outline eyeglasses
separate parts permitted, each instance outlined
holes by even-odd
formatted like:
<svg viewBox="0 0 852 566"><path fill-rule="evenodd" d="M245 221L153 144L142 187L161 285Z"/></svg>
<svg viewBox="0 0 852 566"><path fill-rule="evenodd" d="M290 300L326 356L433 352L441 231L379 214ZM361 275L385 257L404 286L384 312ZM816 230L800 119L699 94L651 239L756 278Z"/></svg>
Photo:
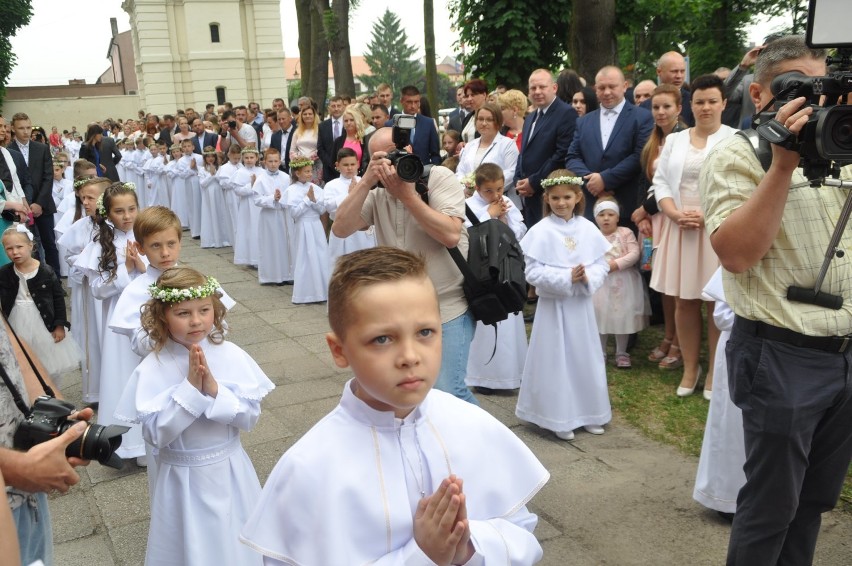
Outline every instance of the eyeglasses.
<svg viewBox="0 0 852 566"><path fill-rule="evenodd" d="M477 117L475 121L480 122L490 123L496 121L492 118L490 117L480 116L482 117Z"/></svg>

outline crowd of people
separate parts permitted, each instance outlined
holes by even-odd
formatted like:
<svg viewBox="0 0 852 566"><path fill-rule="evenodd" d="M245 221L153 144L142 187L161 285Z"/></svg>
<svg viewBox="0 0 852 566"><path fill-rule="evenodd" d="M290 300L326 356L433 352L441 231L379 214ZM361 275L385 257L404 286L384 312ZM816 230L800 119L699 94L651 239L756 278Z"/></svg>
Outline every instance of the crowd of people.
<svg viewBox="0 0 852 566"><path fill-rule="evenodd" d="M787 70L823 75L822 52L808 49L799 37L784 37L748 52L735 72L699 76L686 85L686 59L674 51L659 57L657 80L630 85L619 67L603 66L589 85L573 71L532 70L526 93L471 79L457 89L458 108L439 121L415 86L401 88L398 109L388 84L359 99L332 96L324 120L317 102L302 96L291 109L278 97L266 111L256 104L214 107L89 124L83 141L74 128L39 142L26 113L0 124L4 265L0 270L0 303L9 323L0 339L2 365L29 397L37 387L7 345L9 332L23 337L55 383L68 368L83 367L83 401L96 407L99 424L131 424L116 454L148 468L151 515L147 563L331 564L425 560L440 564L500 562L529 565L542 557L527 503L548 478L544 468L518 439L480 409L473 393L518 390L516 416L570 442L578 429L600 436L612 420L606 372L633 368L631 338L650 324L650 295L658 297L665 338L646 355L663 370L683 371L675 396L692 396L705 374L703 397L711 402L694 497L734 521L728 564L809 563L822 512L834 506L852 454L852 394L848 385L850 351L833 339L852 333L848 306L833 317L779 300L780 284L811 284L831 227L809 231L810 208L840 208L827 191L802 194L795 152L776 147L765 175L748 141L737 134L744 117L725 109L732 94L759 107L769 102L771 78ZM234 303L214 279L179 264L183 232L206 248L233 247L233 263L255 269L260 285L292 285L293 304L328 302L330 351L336 364L353 370L339 407L284 455L263 490L238 437L258 420L262 398L275 387L246 353L225 340L224 316ZM532 327L528 342L523 313L512 314L494 330L476 321L469 308L462 277L447 248L467 254L469 218L506 223L524 251ZM49 560L50 530L20 527L48 509L35 493L72 486L77 459L54 458L63 483L22 482L10 463L10 497L24 558ZM389 154L400 148L419 158L427 173L415 182L400 177ZM795 134L811 112L790 102L775 118ZM404 149L393 133L397 114L415 117ZM846 264L831 284L841 290L852 277ZM701 365L704 306L709 359ZM22 418L4 399L2 411L14 425ZM69 323L60 276L72 293ZM746 93L739 83L752 65L756 69ZM812 244L802 253L795 244L808 231ZM780 409L807 403L807 416ZM492 442L465 442L482 433ZM773 261L790 268L780 277ZM81 432L75 427L56 442Z"/></svg>

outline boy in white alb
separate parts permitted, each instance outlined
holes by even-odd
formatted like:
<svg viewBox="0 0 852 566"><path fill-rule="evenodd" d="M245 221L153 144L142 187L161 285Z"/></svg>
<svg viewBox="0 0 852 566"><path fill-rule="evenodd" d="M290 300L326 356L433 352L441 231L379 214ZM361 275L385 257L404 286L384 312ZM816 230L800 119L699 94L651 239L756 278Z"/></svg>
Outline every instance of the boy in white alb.
<svg viewBox="0 0 852 566"><path fill-rule="evenodd" d="M264 171L256 179L253 185L255 207L260 207L259 216L258 237L261 243L258 258L258 279L260 284L280 284L293 281L293 262L295 254L291 244L291 232L295 229L285 206L287 189L290 183L287 175L279 171L280 153L276 148L268 148L264 155Z"/></svg>
<svg viewBox="0 0 852 566"><path fill-rule="evenodd" d="M143 187L138 191L146 194L145 200L148 206L167 206L169 205L164 173L167 162L166 153L166 144L159 142L150 146L151 157L142 165L143 179Z"/></svg>
<svg viewBox="0 0 852 566"><path fill-rule="evenodd" d="M485 411L433 388L441 364L441 322L436 293L422 258L397 248L375 247L341 257L329 288L329 319L332 330L326 338L336 365L351 368L356 376L345 385L341 403L286 452L269 477L260 500L240 534L243 542L265 556L264 564L331 565L354 564L490 564L529 565L541 560L542 549L533 533L538 518L525 506L550 478L546 470L519 438Z"/></svg>
<svg viewBox="0 0 852 566"><path fill-rule="evenodd" d="M516 389L520 387L527 350L527 336L522 313L510 314L506 321L498 322L496 336L493 327L478 322L470 349L465 380L465 385L478 387L481 394L494 389ZM496 219L507 224L520 241L527 229L520 212L508 197L503 195L504 181L503 169L495 163L486 163L479 166L475 172L476 192L465 202L480 221ZM471 226L470 221L466 221L466 226Z"/></svg>
<svg viewBox="0 0 852 566"><path fill-rule="evenodd" d="M167 190L169 197L170 207L180 219L184 230L188 229L189 225L189 213L187 193L183 177L179 176L178 162L182 155L181 149L179 144L173 144L170 148L171 155L171 159L165 167L165 176L167 180Z"/></svg>
<svg viewBox="0 0 852 566"><path fill-rule="evenodd" d="M201 229L201 200L199 176L199 172L203 167L202 156L194 153L194 145L190 138L182 141L180 145L182 154L177 166L178 176L184 179L185 193L188 212L188 219L192 239L200 239Z"/></svg>
<svg viewBox="0 0 852 566"><path fill-rule="evenodd" d="M258 152L254 146L248 146L241 151L244 166L236 172L233 178L233 191L238 199L237 208L237 219L235 224L234 253L234 264L239 265L245 265L257 267L259 253L258 230L260 209L253 204L254 193L252 188L256 179L263 174L263 170L257 166Z"/></svg>
<svg viewBox="0 0 852 566"><path fill-rule="evenodd" d="M348 195L350 184L359 182L361 177L357 176L358 166L358 159L354 151L350 148L342 148L338 152L335 166L341 176L328 182L323 187L324 194L323 198L325 209L333 221L338 207ZM376 246L376 244L372 226L369 230L358 231L343 239L330 232L328 243L330 264L332 271L337 260L341 256L351 252Z"/></svg>
<svg viewBox="0 0 852 566"><path fill-rule="evenodd" d="M229 149L227 154L228 162L223 164L216 172L216 179L224 193L224 199L227 212L230 216L232 229L235 233L237 223L238 198L234 191L234 182L237 171L243 167L240 161L241 155L240 148L236 145L232 145ZM234 236L232 235L231 243L234 241Z"/></svg>

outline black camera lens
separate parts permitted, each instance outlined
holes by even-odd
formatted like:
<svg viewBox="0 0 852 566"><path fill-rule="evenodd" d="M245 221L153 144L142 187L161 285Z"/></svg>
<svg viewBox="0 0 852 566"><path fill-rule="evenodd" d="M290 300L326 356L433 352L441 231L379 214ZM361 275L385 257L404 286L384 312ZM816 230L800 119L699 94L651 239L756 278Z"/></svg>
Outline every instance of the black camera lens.
<svg viewBox="0 0 852 566"><path fill-rule="evenodd" d="M820 112L816 128L815 139L818 152L823 159L836 160L848 162L852 157L852 106L835 106Z"/></svg>
<svg viewBox="0 0 852 566"><path fill-rule="evenodd" d="M120 447L122 440L122 434L128 431L129 427L118 425L110 425L106 426L95 424L90 424L78 439L71 443L66 450L66 456L79 458L87 460L95 460L104 465L117 469L121 469L123 465L122 459L114 453ZM77 422L68 420L61 428L62 433Z"/></svg>
<svg viewBox="0 0 852 566"><path fill-rule="evenodd" d="M415 182L423 175L423 165L419 157L410 154L400 156L395 163L397 175L406 182Z"/></svg>

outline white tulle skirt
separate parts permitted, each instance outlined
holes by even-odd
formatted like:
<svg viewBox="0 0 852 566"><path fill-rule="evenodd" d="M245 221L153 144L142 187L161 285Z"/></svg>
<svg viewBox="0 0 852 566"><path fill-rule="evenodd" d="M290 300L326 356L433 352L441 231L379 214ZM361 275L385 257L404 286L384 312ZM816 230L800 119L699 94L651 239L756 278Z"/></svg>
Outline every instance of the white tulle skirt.
<svg viewBox="0 0 852 566"><path fill-rule="evenodd" d="M63 373L75 370L79 367L82 359L82 351L69 332L61 342L55 343L52 334L48 331L34 302L30 301L26 302L17 301L9 317L9 323L21 339L27 342L35 353L56 384L60 387L59 378Z"/></svg>

